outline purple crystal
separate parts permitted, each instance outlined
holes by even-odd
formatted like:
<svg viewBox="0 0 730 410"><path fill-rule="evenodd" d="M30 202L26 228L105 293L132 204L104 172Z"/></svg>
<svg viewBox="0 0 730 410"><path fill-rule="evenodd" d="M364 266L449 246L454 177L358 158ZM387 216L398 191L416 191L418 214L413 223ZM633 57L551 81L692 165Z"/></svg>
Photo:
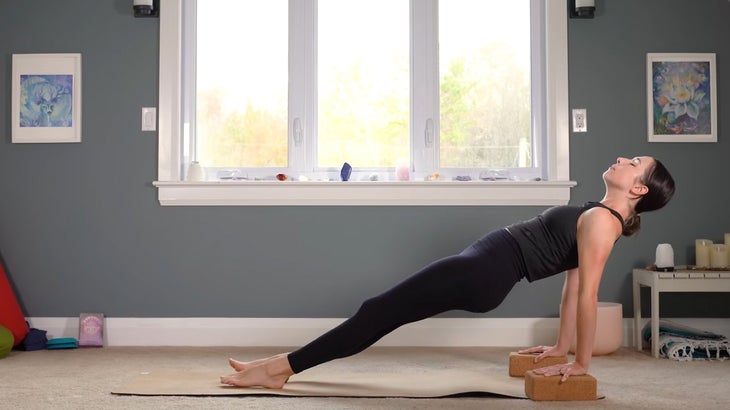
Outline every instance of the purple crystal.
<svg viewBox="0 0 730 410"><path fill-rule="evenodd" d="M350 177L352 172L352 168L351 165L346 162L343 165L340 173L342 182L343 181L348 181Z"/></svg>

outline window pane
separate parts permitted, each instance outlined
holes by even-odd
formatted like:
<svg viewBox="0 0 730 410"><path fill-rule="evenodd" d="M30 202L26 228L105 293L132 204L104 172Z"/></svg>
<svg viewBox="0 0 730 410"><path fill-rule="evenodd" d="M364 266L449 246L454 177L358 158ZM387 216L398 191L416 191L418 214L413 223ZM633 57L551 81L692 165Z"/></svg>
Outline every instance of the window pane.
<svg viewBox="0 0 730 410"><path fill-rule="evenodd" d="M205 0L197 2L197 108L196 147L198 160L207 167L286 167L288 160L287 146L288 50L288 0Z"/></svg>
<svg viewBox="0 0 730 410"><path fill-rule="evenodd" d="M367 2L348 0L319 0L318 5L318 167L340 167L346 161L356 168L393 167L398 159L408 159L409 153L409 0L372 0Z"/></svg>
<svg viewBox="0 0 730 410"><path fill-rule="evenodd" d="M529 0L451 0L439 2L439 64L440 88L440 167L462 168L532 167L530 126L531 122L530 69L530 15Z"/></svg>

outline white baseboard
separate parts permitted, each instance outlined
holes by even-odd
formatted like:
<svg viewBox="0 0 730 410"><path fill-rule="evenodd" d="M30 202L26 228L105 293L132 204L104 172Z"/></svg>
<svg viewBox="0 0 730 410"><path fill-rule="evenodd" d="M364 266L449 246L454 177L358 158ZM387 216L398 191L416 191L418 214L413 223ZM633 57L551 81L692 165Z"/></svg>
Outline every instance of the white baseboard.
<svg viewBox="0 0 730 410"><path fill-rule="evenodd" d="M345 319L281 318L105 318L104 343L108 346L302 346L340 323ZM448 347L473 346L528 346L555 343L559 323L557 318L431 318L399 328L379 341L376 346L425 346ZM63 337L78 337L78 317L32 317L27 319L33 328L46 330L48 339ZM671 320L700 329L730 336L730 322L726 319L692 319L684 318ZM623 346L633 346L633 319L624 318L623 323Z"/></svg>

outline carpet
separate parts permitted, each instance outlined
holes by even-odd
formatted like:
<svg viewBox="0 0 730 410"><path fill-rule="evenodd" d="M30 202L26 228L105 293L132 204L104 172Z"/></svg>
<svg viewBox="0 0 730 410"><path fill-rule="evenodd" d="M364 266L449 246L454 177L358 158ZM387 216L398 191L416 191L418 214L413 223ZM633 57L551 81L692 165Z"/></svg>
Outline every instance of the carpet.
<svg viewBox="0 0 730 410"><path fill-rule="evenodd" d="M309 374L305 373L292 376L283 389L243 388L219 384L220 373L193 371L153 371L140 373L119 388L112 390L112 394L123 395L160 396L225 396L268 395L310 397L373 397L434 398L476 393L489 394L519 398L527 398L524 389L524 379L510 377L505 374L495 374L465 369L430 370L422 373L342 373L338 372Z"/></svg>

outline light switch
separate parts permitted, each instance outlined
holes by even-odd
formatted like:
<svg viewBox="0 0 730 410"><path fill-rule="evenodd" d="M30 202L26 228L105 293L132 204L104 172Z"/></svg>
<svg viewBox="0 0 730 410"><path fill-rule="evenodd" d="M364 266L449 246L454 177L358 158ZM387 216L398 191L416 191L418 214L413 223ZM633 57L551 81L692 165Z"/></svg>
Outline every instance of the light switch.
<svg viewBox="0 0 730 410"><path fill-rule="evenodd" d="M142 107L142 131L156 131L156 107Z"/></svg>

